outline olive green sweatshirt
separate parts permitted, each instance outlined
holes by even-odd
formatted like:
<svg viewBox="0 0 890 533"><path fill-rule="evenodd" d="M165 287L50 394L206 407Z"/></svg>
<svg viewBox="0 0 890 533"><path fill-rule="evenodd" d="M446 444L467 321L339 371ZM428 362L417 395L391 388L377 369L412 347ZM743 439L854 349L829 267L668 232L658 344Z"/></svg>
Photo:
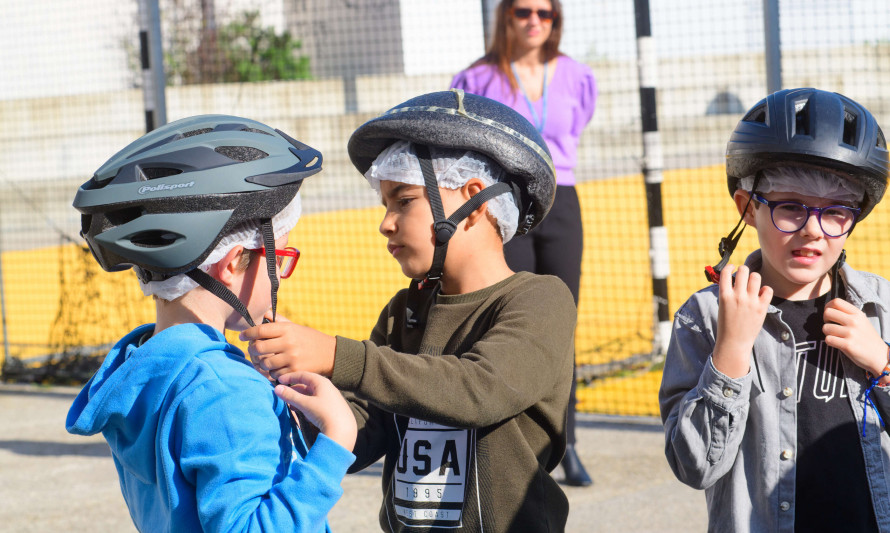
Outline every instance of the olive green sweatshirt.
<svg viewBox="0 0 890 533"><path fill-rule="evenodd" d="M383 310L369 340L362 342L338 337L333 375L333 383L348 394L360 428L352 471L361 470L385 455L382 483L384 495L379 521L384 531L418 531L553 532L564 530L568 512L567 498L550 474L566 450L565 420L572 377L576 310L571 293L559 278L520 272L490 287L467 294L446 295L431 293L420 308L427 317L424 327L406 327L406 290L400 291Z"/></svg>

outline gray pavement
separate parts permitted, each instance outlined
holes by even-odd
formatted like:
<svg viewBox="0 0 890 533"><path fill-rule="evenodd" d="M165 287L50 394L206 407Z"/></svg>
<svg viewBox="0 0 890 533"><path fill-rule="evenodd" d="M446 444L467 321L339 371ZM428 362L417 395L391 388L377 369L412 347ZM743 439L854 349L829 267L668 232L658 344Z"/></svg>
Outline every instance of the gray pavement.
<svg viewBox="0 0 890 533"><path fill-rule="evenodd" d="M22 385L0 384L0 531L27 533L33 532L86 531L98 533L135 531L118 488L117 477L108 448L101 436L83 437L70 435L63 429L66 413L78 389L69 387L38 387ZM564 487L570 502L568 532L644 532L675 533L707 530L704 494L679 483L670 472L663 455L663 440L660 422L653 419L620 418L580 414L577 448L596 484L587 488ZM343 483L345 493L331 513L329 520L334 533L378 531L377 512L380 501L379 464L363 472L347 476Z"/></svg>

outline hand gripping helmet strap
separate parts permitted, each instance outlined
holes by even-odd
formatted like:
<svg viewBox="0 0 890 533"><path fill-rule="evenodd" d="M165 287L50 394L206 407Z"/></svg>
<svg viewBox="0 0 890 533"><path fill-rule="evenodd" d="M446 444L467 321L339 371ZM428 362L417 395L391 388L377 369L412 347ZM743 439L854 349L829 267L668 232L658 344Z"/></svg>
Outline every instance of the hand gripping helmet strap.
<svg viewBox="0 0 890 533"><path fill-rule="evenodd" d="M753 196L749 196L748 200L737 224L731 232L725 237L721 238L718 248L718 252L721 256L720 262L713 266L705 266L705 274L708 281L714 283L719 282L721 272L728 263L740 239L743 232L747 225L744 222L744 218L751 203ZM751 191L755 191L760 180L762 172L758 171L755 176Z"/></svg>

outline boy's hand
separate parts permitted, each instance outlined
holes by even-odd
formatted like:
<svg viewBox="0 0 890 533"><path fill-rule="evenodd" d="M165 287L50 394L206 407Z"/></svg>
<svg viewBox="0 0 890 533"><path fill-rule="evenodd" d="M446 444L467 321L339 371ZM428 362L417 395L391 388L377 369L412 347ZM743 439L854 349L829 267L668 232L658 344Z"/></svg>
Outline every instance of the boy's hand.
<svg viewBox="0 0 890 533"><path fill-rule="evenodd" d="M292 407L302 412L305 417L323 433L349 451L353 450L357 434L356 421L348 404L339 391L329 380L317 374L306 372L295 372L279 376L280 384L275 387L275 393Z"/></svg>
<svg viewBox="0 0 890 533"><path fill-rule="evenodd" d="M255 367L263 374L275 379L288 372L305 371L317 373L328 377L332 374L336 344L336 338L322 333L314 329L284 320L279 317L277 322L261 324L243 331L238 338L243 341L249 341L248 352Z"/></svg>
<svg viewBox="0 0 890 533"><path fill-rule="evenodd" d="M838 298L832 300L826 304L823 315L824 324L823 329L826 344L841 351L853 362L858 366L869 372L874 376L880 375L888 362L888 347L862 311L847 301Z"/></svg>
<svg viewBox="0 0 890 533"><path fill-rule="evenodd" d="M735 266L729 263L723 271L719 281L718 297L719 302L717 336L712 360L715 368L732 379L745 376L750 368L749 358L756 337L762 327L773 293L770 287L761 285L761 276L757 272L751 273L747 266L741 265L734 276L729 275Z"/></svg>

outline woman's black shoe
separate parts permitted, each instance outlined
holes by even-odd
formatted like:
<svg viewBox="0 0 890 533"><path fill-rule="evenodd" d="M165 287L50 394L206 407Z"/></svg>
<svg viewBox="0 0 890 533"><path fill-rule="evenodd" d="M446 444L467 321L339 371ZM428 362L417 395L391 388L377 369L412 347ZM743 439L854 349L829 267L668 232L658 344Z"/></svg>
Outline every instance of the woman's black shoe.
<svg viewBox="0 0 890 533"><path fill-rule="evenodd" d="M594 483L586 471L577 454L574 445L567 445L565 455L561 462L564 473L564 478L563 483L570 486L576 486L580 487L589 486Z"/></svg>

